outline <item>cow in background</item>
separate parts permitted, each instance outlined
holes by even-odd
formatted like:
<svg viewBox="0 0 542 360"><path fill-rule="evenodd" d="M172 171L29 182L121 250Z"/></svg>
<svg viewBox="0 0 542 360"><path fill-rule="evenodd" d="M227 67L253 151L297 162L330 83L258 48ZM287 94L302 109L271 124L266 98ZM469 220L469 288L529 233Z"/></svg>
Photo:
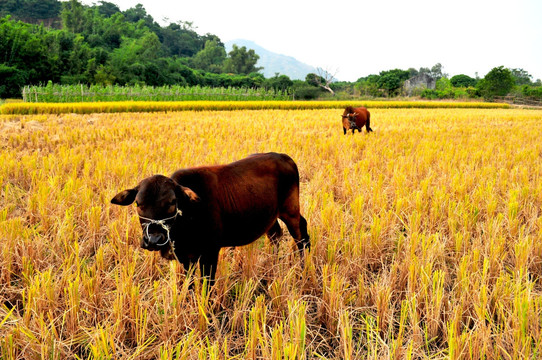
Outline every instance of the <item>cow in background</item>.
<svg viewBox="0 0 542 360"><path fill-rule="evenodd" d="M364 107L358 107L356 108L349 106L345 108L342 117L343 131L345 135L348 130L352 129L352 134L354 134L356 129L360 132L364 125L368 133L373 131L370 126L370 112Z"/></svg>

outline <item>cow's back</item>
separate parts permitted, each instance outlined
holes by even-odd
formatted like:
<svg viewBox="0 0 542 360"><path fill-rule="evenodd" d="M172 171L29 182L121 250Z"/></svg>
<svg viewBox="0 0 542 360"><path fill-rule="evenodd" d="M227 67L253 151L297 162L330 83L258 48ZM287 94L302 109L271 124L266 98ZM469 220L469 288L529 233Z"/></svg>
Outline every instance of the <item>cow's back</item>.
<svg viewBox="0 0 542 360"><path fill-rule="evenodd" d="M299 174L296 164L288 155L275 153L266 153L253 155L241 160L225 165L199 167L179 170L170 177L178 183L193 190L201 200L201 217L206 224L200 224L210 231L217 231L220 235L221 246L246 245L264 234L275 222L283 201L295 191L298 195L299 189Z"/></svg>
<svg viewBox="0 0 542 360"><path fill-rule="evenodd" d="M241 160L224 165L206 166L183 169L177 171L170 177L179 184L190 188L200 196L200 198L204 199L211 195L225 191L239 191L239 196L243 195L247 187L252 188L263 180L267 180L273 187L277 187L277 191L288 191L291 186L299 186L299 175L297 166L293 160L287 154L273 153L269 153L255 154Z"/></svg>

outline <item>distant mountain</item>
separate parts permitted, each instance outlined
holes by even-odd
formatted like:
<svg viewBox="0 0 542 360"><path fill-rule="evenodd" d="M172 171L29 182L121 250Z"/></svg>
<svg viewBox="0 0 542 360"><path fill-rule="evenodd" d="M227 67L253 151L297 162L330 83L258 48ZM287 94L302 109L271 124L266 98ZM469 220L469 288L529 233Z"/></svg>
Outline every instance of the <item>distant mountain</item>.
<svg viewBox="0 0 542 360"><path fill-rule="evenodd" d="M265 49L251 41L242 39L236 39L225 43L226 51L228 52L232 50L234 44L240 47L244 46L248 49L253 49L260 58L255 66L265 68L261 71L266 78L274 77L277 72L281 75L286 75L293 80L305 80L306 75L309 73L316 73L316 68L301 62L292 57L275 53Z"/></svg>

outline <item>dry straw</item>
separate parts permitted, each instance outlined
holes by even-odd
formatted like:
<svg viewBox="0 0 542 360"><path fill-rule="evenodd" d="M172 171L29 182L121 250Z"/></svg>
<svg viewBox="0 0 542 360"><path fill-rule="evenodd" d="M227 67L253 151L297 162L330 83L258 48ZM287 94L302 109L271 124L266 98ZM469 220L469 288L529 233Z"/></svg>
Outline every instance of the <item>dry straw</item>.
<svg viewBox="0 0 542 360"><path fill-rule="evenodd" d="M542 111L495 109L372 109L372 134L342 135L340 109L205 111L117 114L1 115L0 184L0 359L66 358L97 359L354 359L367 358L536 359L542 348L542 300L540 282L542 271ZM139 248L141 229L134 210L109 205L111 196L153 173L169 174L181 167L231 162L254 152L285 151L298 163L301 179L301 206L314 244L302 269L288 235L276 250L264 238L246 247L222 250L215 285L210 292L198 282L192 291L188 285L197 272L186 274L179 265Z"/></svg>
<svg viewBox="0 0 542 360"><path fill-rule="evenodd" d="M175 102L167 101L118 101L114 102L84 102L62 103L7 103L0 107L0 114L20 114L24 115L37 114L57 114L74 113L81 114L104 113L139 112L195 111L220 111L243 110L270 110L274 109L289 110L324 109L342 109L349 105L364 106L371 108L509 108L509 104L476 102L443 102L421 101L359 101L355 102L349 101L179 101Z"/></svg>

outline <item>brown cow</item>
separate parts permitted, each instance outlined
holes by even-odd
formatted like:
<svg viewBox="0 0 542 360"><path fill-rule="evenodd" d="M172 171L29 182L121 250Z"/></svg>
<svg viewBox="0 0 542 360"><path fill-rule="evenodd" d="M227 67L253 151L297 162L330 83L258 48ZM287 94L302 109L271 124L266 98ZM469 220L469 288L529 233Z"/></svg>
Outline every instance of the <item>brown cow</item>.
<svg viewBox="0 0 542 360"><path fill-rule="evenodd" d="M303 260L303 249L310 248L310 240L307 230L307 222L300 213L299 198L299 173L295 163L287 154L267 153L253 155L227 165L207 166L177 170L171 177L155 175L142 180L136 187L120 192L110 201L114 204L126 206L132 204L135 200L143 232L141 247L151 251L160 251L162 256L170 260L177 259L187 269L193 264L199 261L202 276L208 276L212 285L215 275L219 252L222 247L239 246L249 244L265 234L274 244L283 233L277 219L282 220L295 240Z"/></svg>
<svg viewBox="0 0 542 360"><path fill-rule="evenodd" d="M347 130L352 129L352 134L354 134L356 129L360 132L363 126L365 126L367 132L373 131L370 127L370 113L365 107L361 107L355 108L349 106L345 108L342 116L343 132L345 135L347 132Z"/></svg>

